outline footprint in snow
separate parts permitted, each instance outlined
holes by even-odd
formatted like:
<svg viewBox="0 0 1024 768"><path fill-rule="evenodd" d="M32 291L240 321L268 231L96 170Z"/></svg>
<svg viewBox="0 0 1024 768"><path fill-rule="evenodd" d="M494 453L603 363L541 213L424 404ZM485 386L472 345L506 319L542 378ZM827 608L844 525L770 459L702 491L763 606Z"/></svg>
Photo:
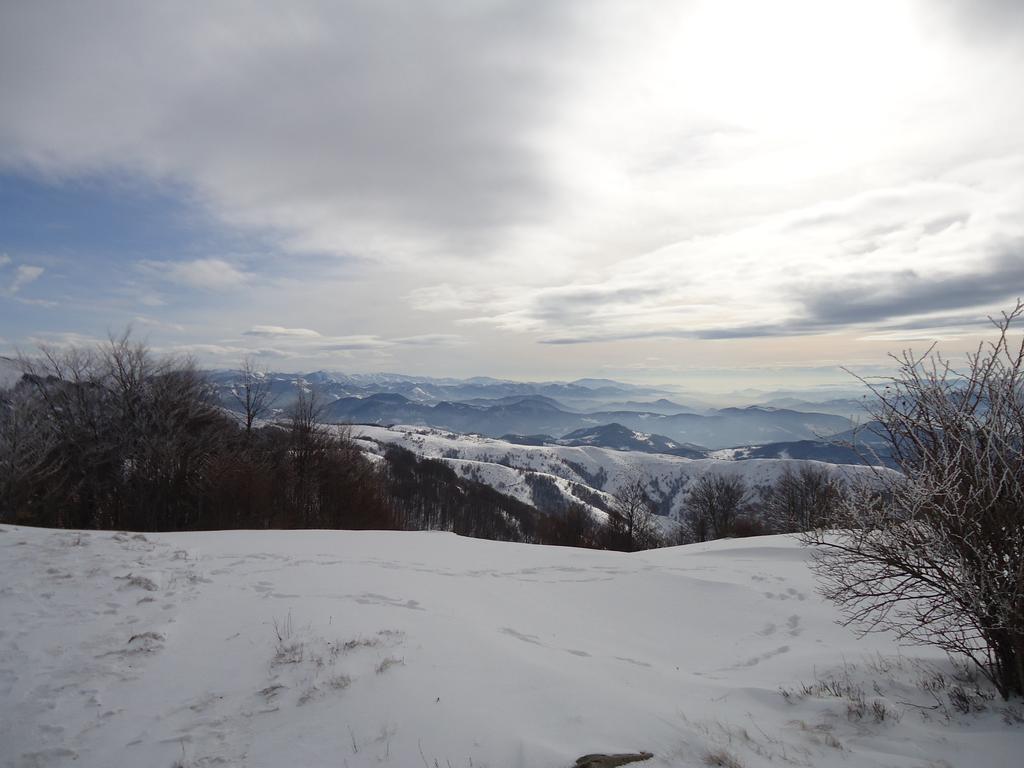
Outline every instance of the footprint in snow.
<svg viewBox="0 0 1024 768"><path fill-rule="evenodd" d="M790 646L784 645L762 654L747 659L734 665L724 668L724 670L733 670L742 668L755 666L762 662L772 658L790 652Z"/></svg>
<svg viewBox="0 0 1024 768"><path fill-rule="evenodd" d="M505 634L509 635L523 642L545 647L545 644L540 641L538 637L518 632L517 630L508 627L504 627L499 630Z"/></svg>
<svg viewBox="0 0 1024 768"><path fill-rule="evenodd" d="M653 666L649 663L645 662L634 659L628 657L624 657L616 656L615 659L620 661L638 666L649 668Z"/></svg>
<svg viewBox="0 0 1024 768"><path fill-rule="evenodd" d="M803 631L800 625L801 620L800 616L794 614L787 619L786 623L789 635L795 637L800 635Z"/></svg>
<svg viewBox="0 0 1024 768"><path fill-rule="evenodd" d="M399 598L391 598L386 596L373 593L365 593L354 598L357 603L367 605L387 605L393 607L399 607L414 610L424 610L416 600L409 600L403 601Z"/></svg>

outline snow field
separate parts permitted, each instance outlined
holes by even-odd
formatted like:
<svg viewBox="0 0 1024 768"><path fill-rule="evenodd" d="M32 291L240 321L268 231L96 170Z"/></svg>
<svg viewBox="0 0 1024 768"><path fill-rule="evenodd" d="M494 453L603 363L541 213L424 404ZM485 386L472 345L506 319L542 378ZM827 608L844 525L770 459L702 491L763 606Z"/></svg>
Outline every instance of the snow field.
<svg viewBox="0 0 1024 768"><path fill-rule="evenodd" d="M140 535L1 527L0 542L0 764L7 766L381 766L568 767L582 753L648 750L656 756L644 766L699 766L732 759L739 766L1018 766L1024 731L998 701L971 715L937 708L920 681L955 674L950 662L928 649L900 650L886 634L860 639L837 623L834 608L816 596L805 552L788 536L728 541L631 554L489 542L430 532L243 531ZM838 690L860 688L865 711L851 712L852 698L811 689L822 680ZM876 701L886 709L881 721L871 715Z"/></svg>

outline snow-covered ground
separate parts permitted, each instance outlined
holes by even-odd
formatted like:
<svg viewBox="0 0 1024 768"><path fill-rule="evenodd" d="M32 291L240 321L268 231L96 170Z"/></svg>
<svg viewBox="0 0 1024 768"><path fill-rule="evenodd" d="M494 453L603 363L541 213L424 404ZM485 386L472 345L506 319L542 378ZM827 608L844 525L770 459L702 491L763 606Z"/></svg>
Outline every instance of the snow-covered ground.
<svg viewBox="0 0 1024 768"><path fill-rule="evenodd" d="M1024 726L1005 724L1002 704L990 701L984 713L963 715L948 706L928 709L945 698L953 667L933 651L899 649L885 634L861 640L835 622L835 609L815 595L805 551L787 537L739 540L628 554L489 542L430 532L245 531L138 535L3 527L0 531L0 764L7 766L425 766L561 768L585 753L648 750L656 756L643 766L1019 766L1024 749ZM811 689L820 681L862 688L863 699ZM923 679L939 690L935 699L921 687Z"/></svg>

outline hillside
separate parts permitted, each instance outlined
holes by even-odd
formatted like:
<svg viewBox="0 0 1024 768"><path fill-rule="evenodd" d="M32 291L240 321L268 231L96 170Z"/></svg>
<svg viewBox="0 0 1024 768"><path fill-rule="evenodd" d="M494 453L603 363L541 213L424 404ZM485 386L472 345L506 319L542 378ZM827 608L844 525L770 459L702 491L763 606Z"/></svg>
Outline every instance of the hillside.
<svg viewBox="0 0 1024 768"><path fill-rule="evenodd" d="M963 715L948 706L940 710L918 681L951 678L950 662L930 651L900 649L886 634L858 640L815 593L803 550L787 537L727 541L630 555L472 540L441 533L289 531L147 534L59 531L3 526L0 540L0 764L7 766L399 766L568 768L582 753L648 750L650 768L714 765L847 767L1018 766L1024 738L1021 726L1003 724L1000 704L982 701L987 711ZM854 699L801 689L831 679L854 693Z"/></svg>
<svg viewBox="0 0 1024 768"><path fill-rule="evenodd" d="M587 445L527 444L411 426L382 427L367 425L355 425L350 428L353 436L365 451L378 454L389 444L399 445L419 455L445 461L463 476L478 480L527 503L533 499L532 475L539 475L554 479L567 500L581 502L599 512L602 497L606 502L625 480L638 473L649 479L649 492L658 505L659 514L678 520L687 492L706 473L741 478L757 497L759 490L775 483L786 468L798 466L805 459L791 458L752 458L740 461L726 457L697 459L664 453L623 450ZM865 466L815 462L820 467L842 479L868 475L875 470Z"/></svg>

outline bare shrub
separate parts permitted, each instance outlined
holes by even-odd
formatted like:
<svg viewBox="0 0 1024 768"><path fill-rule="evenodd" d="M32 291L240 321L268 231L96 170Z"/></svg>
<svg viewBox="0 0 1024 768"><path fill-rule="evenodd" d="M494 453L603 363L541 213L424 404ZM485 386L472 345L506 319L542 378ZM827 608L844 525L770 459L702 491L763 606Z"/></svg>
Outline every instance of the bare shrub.
<svg viewBox="0 0 1024 768"><path fill-rule="evenodd" d="M805 542L815 546L813 565L822 583L822 592L838 604L847 622L864 631L891 630L904 640L938 647L971 660L1004 698L1024 694L1024 431L1024 341L1010 343L1009 328L1024 312L1024 302L994 321L999 336L967 357L965 368L958 369L931 348L923 357L907 352L894 357L899 371L880 383L867 383L876 396L871 412L903 475L877 473L875 489L861 489L838 506L832 529L818 528L805 535Z"/></svg>
<svg viewBox="0 0 1024 768"><path fill-rule="evenodd" d="M717 768L743 768L743 765L735 755L723 749L716 750L707 752L704 757L704 761L705 765Z"/></svg>
<svg viewBox="0 0 1024 768"><path fill-rule="evenodd" d="M295 639L291 613L289 612L286 618L282 621L274 619L272 623L276 641L271 666L290 664L300 664L305 658L305 645L300 639Z"/></svg>
<svg viewBox="0 0 1024 768"><path fill-rule="evenodd" d="M404 660L394 657L387 657L378 664L375 671L378 675L382 674L393 666L404 665Z"/></svg>

